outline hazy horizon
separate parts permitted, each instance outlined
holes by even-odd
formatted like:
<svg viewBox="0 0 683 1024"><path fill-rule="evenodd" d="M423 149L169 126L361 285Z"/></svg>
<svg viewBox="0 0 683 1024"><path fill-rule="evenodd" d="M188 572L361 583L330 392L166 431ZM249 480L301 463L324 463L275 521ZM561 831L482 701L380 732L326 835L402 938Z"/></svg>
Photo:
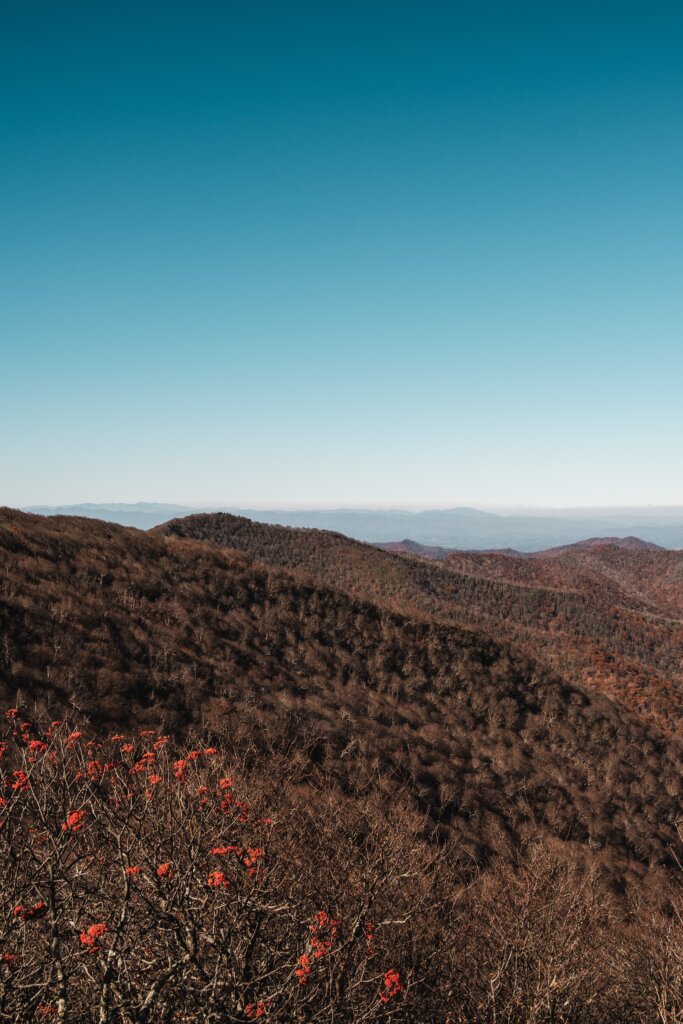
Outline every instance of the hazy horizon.
<svg viewBox="0 0 683 1024"><path fill-rule="evenodd" d="M250 505L245 502L225 500L212 502L184 501L155 501L141 499L133 501L69 501L61 503L38 501L14 507L29 510L40 508L64 508L77 507L110 508L158 507L204 509L210 508L270 511L275 510L298 511L395 511L419 513L425 511L443 511L467 509L498 514L513 514L517 511L541 512L555 514L566 511L577 512L629 512L646 511L650 512L683 511L683 503L662 504L652 503L636 505L595 504L549 505L515 504L505 503L495 504L466 501L460 501L443 504L405 504L397 505L375 504L329 504L276 502L262 505Z"/></svg>

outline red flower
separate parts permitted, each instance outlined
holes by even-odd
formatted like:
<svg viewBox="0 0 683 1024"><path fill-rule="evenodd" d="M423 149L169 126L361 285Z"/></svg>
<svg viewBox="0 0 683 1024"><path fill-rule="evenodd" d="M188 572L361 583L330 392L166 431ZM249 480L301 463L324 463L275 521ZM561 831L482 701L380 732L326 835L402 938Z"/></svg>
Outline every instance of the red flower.
<svg viewBox="0 0 683 1024"><path fill-rule="evenodd" d="M77 740L81 738L83 732L79 731L74 731L68 736L67 741L67 747L72 747Z"/></svg>
<svg viewBox="0 0 683 1024"><path fill-rule="evenodd" d="M329 952L337 936L340 922L332 919L326 911L322 910L317 912L310 926L311 936L311 948L316 959L320 959L324 955Z"/></svg>
<svg viewBox="0 0 683 1024"><path fill-rule="evenodd" d="M299 982L301 985L305 985L311 972L310 961L310 957L306 954L299 957L298 962L299 966L295 970L295 975L299 978Z"/></svg>
<svg viewBox="0 0 683 1024"><path fill-rule="evenodd" d="M207 881L209 887L217 889L222 887L225 888L229 887L230 882L222 871L218 870L214 870L209 873Z"/></svg>
<svg viewBox="0 0 683 1024"><path fill-rule="evenodd" d="M234 845L229 845L227 846L211 848L211 854L219 856L223 856L232 853L241 856L242 852L242 848Z"/></svg>
<svg viewBox="0 0 683 1024"><path fill-rule="evenodd" d="M5 711L5 717L8 719L15 719L18 714L18 708L11 708Z"/></svg>
<svg viewBox="0 0 683 1024"><path fill-rule="evenodd" d="M141 773L146 771L155 760L155 754L152 752L145 752L142 756L130 769L131 773Z"/></svg>
<svg viewBox="0 0 683 1024"><path fill-rule="evenodd" d="M86 762L86 768L88 776L92 781L98 781L104 773L104 766L97 760L93 759Z"/></svg>
<svg viewBox="0 0 683 1024"><path fill-rule="evenodd" d="M62 831L66 832L67 831L78 832L83 828L85 823L83 819L86 817L86 810L77 810L69 813L66 820L62 825Z"/></svg>
<svg viewBox="0 0 683 1024"><path fill-rule="evenodd" d="M245 852L243 859L243 863L248 869L248 873L251 878L257 873L258 862L264 855L264 850L260 848L248 848Z"/></svg>
<svg viewBox="0 0 683 1024"><path fill-rule="evenodd" d="M173 763L173 772L175 777L179 779L183 779L188 764L187 760L183 759L179 759Z"/></svg>
<svg viewBox="0 0 683 1024"><path fill-rule="evenodd" d="M234 783L232 778L228 777L224 777L219 780L219 788L224 789L231 788Z"/></svg>
<svg viewBox="0 0 683 1024"><path fill-rule="evenodd" d="M156 785L162 782L163 780L162 776L158 774L153 774L148 776L148 782L153 785Z"/></svg>
<svg viewBox="0 0 683 1024"><path fill-rule="evenodd" d="M14 906L12 913L15 918L20 918L25 921L34 920L43 916L47 913L47 905L44 901L40 901L30 908L25 908L21 905Z"/></svg>
<svg viewBox="0 0 683 1024"><path fill-rule="evenodd" d="M22 770L17 770L13 772L13 777L15 781L11 784L11 789L18 792L22 792L29 788L29 776Z"/></svg>
<svg viewBox="0 0 683 1024"><path fill-rule="evenodd" d="M396 996L403 990L403 986L399 972L395 969L391 969L386 972L383 980L383 984L385 988L385 992L380 993L380 998L382 1002L386 1003L392 998Z"/></svg>
<svg viewBox="0 0 683 1024"><path fill-rule="evenodd" d="M125 872L127 876L136 876L140 874L141 868L138 866L130 866L125 868Z"/></svg>
<svg viewBox="0 0 683 1024"><path fill-rule="evenodd" d="M270 1006L270 1002L259 1001L257 1004L251 1003L246 1005L245 1010L246 1017L249 1019L254 1019L262 1017L266 1015Z"/></svg>
<svg viewBox="0 0 683 1024"><path fill-rule="evenodd" d="M41 752L47 749L47 744L42 741L36 739L31 741L28 746L28 750L33 753Z"/></svg>
<svg viewBox="0 0 683 1024"><path fill-rule="evenodd" d="M217 748L213 747L208 747L203 750L203 754L207 756L211 756L216 754L217 752Z"/></svg>
<svg viewBox="0 0 683 1024"><path fill-rule="evenodd" d="M173 876L173 870L170 862L165 862L160 864L156 871L158 878L167 878L170 880Z"/></svg>
<svg viewBox="0 0 683 1024"><path fill-rule="evenodd" d="M106 923L97 923L90 926L80 934L80 943L88 948L88 952L93 953L97 952L100 948L97 944L97 940L107 931L107 927Z"/></svg>

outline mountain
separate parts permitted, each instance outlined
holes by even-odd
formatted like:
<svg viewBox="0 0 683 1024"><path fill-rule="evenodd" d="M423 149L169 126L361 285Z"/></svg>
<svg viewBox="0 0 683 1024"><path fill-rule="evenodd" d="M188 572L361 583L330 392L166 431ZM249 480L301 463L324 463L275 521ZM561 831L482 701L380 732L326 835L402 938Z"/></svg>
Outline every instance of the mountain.
<svg viewBox="0 0 683 1024"><path fill-rule="evenodd" d="M90 503L62 506L31 506L25 509L28 513L49 516L75 516L96 519L145 530L150 529L174 517L192 514L197 510L191 507L182 505L141 502L128 504L124 503L98 504Z"/></svg>
<svg viewBox="0 0 683 1024"><path fill-rule="evenodd" d="M306 572L278 568L238 552L181 535L191 522L183 519L152 535L92 520L63 517L47 519L4 509L0 515L0 696L8 705L19 695L55 713L75 708L102 728L161 722L170 732L197 721L224 733L255 758L259 749L281 749L289 759L304 758L311 772L319 765L348 797L382 789L389 799L409 799L455 842L461 860L475 865L537 833L599 866L622 885L672 867L683 855L683 842L676 831L683 785L681 747L634 714L554 673L505 642L426 614L398 612L380 596L372 600L325 583ZM329 534L315 538L341 561L350 558L353 577L369 553L379 566L436 571L445 580L456 574L417 560L407 560ZM219 524L233 537L258 537L261 527L229 517L197 517L195 524L206 532ZM311 547L311 534L286 531L298 552ZM270 535L271 553L285 548L282 530Z"/></svg>
<svg viewBox="0 0 683 1024"><path fill-rule="evenodd" d="M427 615L504 638L568 678L608 694L669 733L680 732L683 719L683 552L594 544L532 557L456 552L437 562L387 551L329 532L272 526L225 514L197 515L170 522L156 529L162 534L201 540L242 551L269 564L304 571L327 585L337 586L368 600L380 600L405 613Z"/></svg>
<svg viewBox="0 0 683 1024"><path fill-rule="evenodd" d="M512 548L486 549L474 553L483 554L499 554L520 557L547 557L568 553L573 550L582 550L607 546L614 546L630 550L663 550L660 546L636 537L621 537L590 538L571 544L534 552L523 552ZM441 561L451 554L457 554L458 549L424 545L408 539L402 541L378 542L375 546L383 550L414 555L430 560Z"/></svg>
<svg viewBox="0 0 683 1024"><path fill-rule="evenodd" d="M621 510L552 510L501 514L465 507L421 511L352 509L264 510L225 508L206 508L138 503L134 505L113 504L58 507L43 506L26 509L32 513L81 515L145 529L155 526L173 517L216 511L242 515L254 521L275 525L327 530L368 542L381 543L403 541L405 537L426 546L473 550L504 549L510 548L528 552L575 543L589 536L638 536L647 541L669 548L683 548L683 508L656 508Z"/></svg>

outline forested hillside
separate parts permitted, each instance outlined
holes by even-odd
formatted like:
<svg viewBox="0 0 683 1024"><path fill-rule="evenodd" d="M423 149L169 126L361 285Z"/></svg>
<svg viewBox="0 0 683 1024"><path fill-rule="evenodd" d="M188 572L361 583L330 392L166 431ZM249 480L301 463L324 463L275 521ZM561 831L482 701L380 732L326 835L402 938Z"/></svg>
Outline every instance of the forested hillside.
<svg viewBox="0 0 683 1024"><path fill-rule="evenodd" d="M609 695L668 733L681 735L683 719L683 552L624 548L607 544L524 558L500 554L452 553L439 562L379 550L337 534L258 524L236 516L218 514L193 516L158 527L159 534L198 539L242 551L269 564L300 569L319 580L410 614L424 614L461 625L479 628L491 636L511 641L529 656L541 660L568 679Z"/></svg>
<svg viewBox="0 0 683 1024"><path fill-rule="evenodd" d="M292 573L252 562L248 557L195 541L143 533L84 519L44 519L5 510L0 531L0 610L2 698L11 703L19 696L61 713L67 707L89 716L95 727L154 721L176 731L197 722L253 749L281 749L304 756L302 777L318 766L345 792L359 795L380 784L388 793L406 790L415 809L425 812L443 835L456 836L460 858L483 864L493 851L510 850L536 829L598 863L622 881L643 876L650 868L666 870L683 851L676 829L682 787L680 748L600 695L571 684L504 644L434 618L409 616Z"/></svg>

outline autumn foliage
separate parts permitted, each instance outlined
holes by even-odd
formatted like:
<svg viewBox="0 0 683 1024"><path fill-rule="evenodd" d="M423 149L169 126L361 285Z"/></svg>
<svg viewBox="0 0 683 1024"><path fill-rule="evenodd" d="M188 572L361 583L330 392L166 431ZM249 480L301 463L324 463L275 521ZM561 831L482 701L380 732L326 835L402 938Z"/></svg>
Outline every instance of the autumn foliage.
<svg viewBox="0 0 683 1024"><path fill-rule="evenodd" d="M399 791L368 793L364 803L346 802L322 777L303 790L282 760L237 757L202 740L180 746L156 729L99 739L61 722L39 723L19 709L7 710L0 768L0 1021L54 1020L122 1024L182 1021L362 1022L596 1024L610 1021L675 1023L683 1012L683 919L675 879L660 906L617 899L593 872L567 863L543 845L531 845L515 866L499 864L480 876L462 877L451 845L436 841Z"/></svg>

